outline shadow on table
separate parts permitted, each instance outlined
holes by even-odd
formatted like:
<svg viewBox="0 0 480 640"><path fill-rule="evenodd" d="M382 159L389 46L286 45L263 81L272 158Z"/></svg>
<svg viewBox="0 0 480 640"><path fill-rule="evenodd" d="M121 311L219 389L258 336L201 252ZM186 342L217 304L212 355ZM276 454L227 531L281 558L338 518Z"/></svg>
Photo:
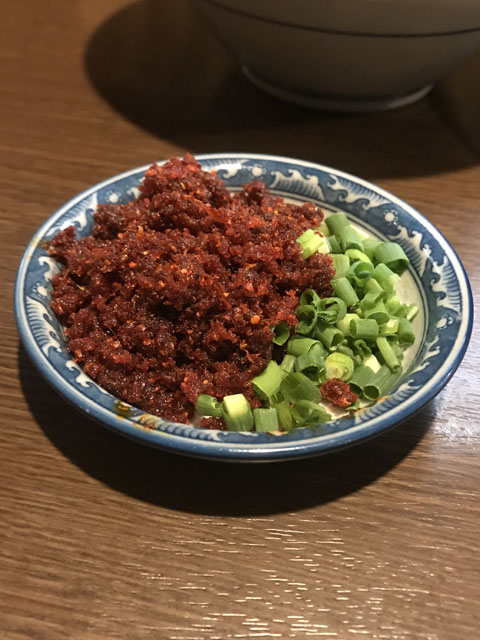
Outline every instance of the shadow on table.
<svg viewBox="0 0 480 640"><path fill-rule="evenodd" d="M171 454L142 445L114 433L86 418L57 395L39 375L20 345L18 354L20 377L24 394L34 417L46 435L57 448L83 471L115 490L153 504L176 510L210 515L243 516L263 515L302 509L329 502L356 491L373 482L399 463L417 444L426 433L434 417L433 405L429 406L412 419L377 438L351 448L319 457L295 461L264 464L240 464L205 461Z"/></svg>
<svg viewBox="0 0 480 640"><path fill-rule="evenodd" d="M191 6L182 0L145 0L127 6L110 16L91 36L85 51L86 72L94 88L117 111L147 131L193 152L244 151L276 154L302 158L341 168L371 179L400 176L428 175L458 169L476 161L460 144L452 146L452 136L439 121L432 106L440 103L429 98L402 109L374 114L330 114L287 104L264 94L248 82L228 55L213 38Z"/></svg>

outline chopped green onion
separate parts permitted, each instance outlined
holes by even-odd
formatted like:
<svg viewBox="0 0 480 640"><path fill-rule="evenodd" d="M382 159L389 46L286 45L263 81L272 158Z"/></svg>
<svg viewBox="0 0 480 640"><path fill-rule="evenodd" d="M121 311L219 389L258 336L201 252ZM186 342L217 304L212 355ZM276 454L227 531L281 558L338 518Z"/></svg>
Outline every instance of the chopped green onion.
<svg viewBox="0 0 480 640"><path fill-rule="evenodd" d="M317 320L317 311L313 305L303 305L298 307L296 311L296 315L299 320L299 322L296 329L298 334L307 334L313 329L316 324Z"/></svg>
<svg viewBox="0 0 480 640"><path fill-rule="evenodd" d="M389 368L393 371L398 371L401 367L400 362L391 345L386 337L381 336L377 338L376 343L382 357Z"/></svg>
<svg viewBox="0 0 480 640"><path fill-rule="evenodd" d="M325 254L329 254L331 251L331 244L329 239L323 236L321 236L321 243L318 249L317 250L318 253Z"/></svg>
<svg viewBox="0 0 480 640"><path fill-rule="evenodd" d="M384 264L395 273L402 273L407 268L409 261L403 249L399 244L392 242L382 242L374 249L374 260L378 263L382 263Z"/></svg>
<svg viewBox="0 0 480 640"><path fill-rule="evenodd" d="M301 400L296 402L292 410L293 415L297 423L297 426L304 426L327 422L331 420L332 416L320 405L312 401L306 400Z"/></svg>
<svg viewBox="0 0 480 640"><path fill-rule="evenodd" d="M363 238L354 227L349 225L342 227L337 235L342 247L345 251L349 249L355 249L363 251Z"/></svg>
<svg viewBox="0 0 480 640"><path fill-rule="evenodd" d="M355 354L361 357L362 362L366 358L372 355L371 349L363 339L358 339L353 342L353 349Z"/></svg>
<svg viewBox="0 0 480 640"><path fill-rule="evenodd" d="M410 321L411 321L415 318L419 311L419 308L415 305L413 304L408 307L406 315L406 319Z"/></svg>
<svg viewBox="0 0 480 640"><path fill-rule="evenodd" d="M376 400L385 395L389 391L390 391L393 385L398 378L398 374L392 373L389 367L385 365L383 365L371 380L364 386L363 391L364 396L369 400Z"/></svg>
<svg viewBox="0 0 480 640"><path fill-rule="evenodd" d="M358 261L367 263L371 263L371 260L369 256L365 253L364 252L357 249L348 249L344 252L349 258L352 262Z"/></svg>
<svg viewBox="0 0 480 640"><path fill-rule="evenodd" d="M350 387L352 391L359 394L363 393L364 387L371 382L375 375L375 372L369 367L365 365L362 365L356 368L352 377L349 382Z"/></svg>
<svg viewBox="0 0 480 640"><path fill-rule="evenodd" d="M383 302L379 302L372 307L368 309L364 310L364 314L365 318L375 320L379 325L384 324L388 321L390 317Z"/></svg>
<svg viewBox="0 0 480 640"><path fill-rule="evenodd" d="M336 354L337 353L345 354L353 359L356 357L354 351L348 345L346 340L345 340L337 346L336 350Z"/></svg>
<svg viewBox="0 0 480 640"><path fill-rule="evenodd" d="M378 360L375 355L372 354L366 358L365 359L363 363L363 364L371 369L376 373L380 370L381 366L382 366Z"/></svg>
<svg viewBox="0 0 480 640"><path fill-rule="evenodd" d="M341 298L345 303L349 307L353 306L358 303L359 299L354 289L349 281L345 276L340 278L336 278L331 281L332 286L337 297Z"/></svg>
<svg viewBox="0 0 480 640"><path fill-rule="evenodd" d="M354 371L354 363L352 358L342 353L332 353L326 358L325 363L326 375L327 379L336 378L346 381L350 379Z"/></svg>
<svg viewBox="0 0 480 640"><path fill-rule="evenodd" d="M344 336L351 336L350 327L352 320L359 319L358 314L354 313L347 313L342 320L337 321L337 328L341 331Z"/></svg>
<svg viewBox="0 0 480 640"><path fill-rule="evenodd" d="M364 319L358 318L360 319L352 319L350 326L350 333L353 338L360 338L366 340L375 340L378 336L379 332L379 328L377 323L374 319L370 318Z"/></svg>
<svg viewBox="0 0 480 640"><path fill-rule="evenodd" d="M310 338L297 336L293 336L287 343L287 354L297 357L307 352L311 349L314 344L321 344L319 340Z"/></svg>
<svg viewBox="0 0 480 640"><path fill-rule="evenodd" d="M356 261L350 266L348 274L349 278L354 281L355 285L360 288L363 288L365 284L372 276L374 268L371 262L366 262Z"/></svg>
<svg viewBox="0 0 480 640"><path fill-rule="evenodd" d="M310 351L296 358L295 363L295 371L300 372L307 376L311 380L317 384L324 378L325 369L324 358L324 352L320 345L314 345Z"/></svg>
<svg viewBox="0 0 480 640"><path fill-rule="evenodd" d="M374 272L374 276L385 291L391 292L393 291L394 285L399 279L398 274L394 273L386 264L380 263L375 267Z"/></svg>
<svg viewBox="0 0 480 640"><path fill-rule="evenodd" d="M397 293L392 293L386 298L385 302L388 312L394 315L398 314L397 313L397 311L402 305L402 304L399 298L396 294Z"/></svg>
<svg viewBox="0 0 480 640"><path fill-rule="evenodd" d="M336 327L319 322L317 325L315 334L321 341L328 350L335 350L338 344L340 344L344 339L344 334Z"/></svg>
<svg viewBox="0 0 480 640"><path fill-rule="evenodd" d="M276 408L253 408L253 413L255 428L257 432L266 432L276 430L278 430L279 426L277 412Z"/></svg>
<svg viewBox="0 0 480 640"><path fill-rule="evenodd" d="M311 305L318 309L321 299L316 292L312 289L306 289L301 293L299 300L299 305L302 306L307 305Z"/></svg>
<svg viewBox="0 0 480 640"><path fill-rule="evenodd" d="M272 340L273 343L280 346L284 344L289 339L290 335L290 329L287 323L281 322L273 327L274 337Z"/></svg>
<svg viewBox="0 0 480 640"><path fill-rule="evenodd" d="M307 229L306 231L299 236L296 240L302 247L302 256L305 260L315 253L322 244L322 237L311 229Z"/></svg>
<svg viewBox="0 0 480 640"><path fill-rule="evenodd" d="M301 373L295 372L287 375L281 383L280 389L285 398L290 402L293 403L303 399L318 402L321 400L321 393L318 387L308 377Z"/></svg>
<svg viewBox="0 0 480 640"><path fill-rule="evenodd" d="M291 410L290 404L286 399L274 405L277 412L278 421L280 426L288 431L292 429L295 425L294 419Z"/></svg>
<svg viewBox="0 0 480 640"><path fill-rule="evenodd" d="M280 364L280 367L281 371L285 373L289 373L294 370L295 360L296 362L296 358L295 356L290 354L286 354Z"/></svg>
<svg viewBox="0 0 480 640"><path fill-rule="evenodd" d="M366 282L365 287L365 291L374 293L381 293L385 294L385 291L378 281L375 277L372 277Z"/></svg>
<svg viewBox="0 0 480 640"><path fill-rule="evenodd" d="M223 417L223 412L221 403L214 397L207 394L200 394L197 398L195 406L196 411L201 415L206 416L210 416L219 418Z"/></svg>
<svg viewBox="0 0 480 640"><path fill-rule="evenodd" d="M222 403L223 411L223 417L229 430L234 431L250 431L254 425L253 414L249 402L243 394L235 394L233 395L225 396Z"/></svg>
<svg viewBox="0 0 480 640"><path fill-rule="evenodd" d="M380 291L374 291L366 293L359 305L361 310L364 311L374 307L378 303L382 301L385 295L384 289L380 289Z"/></svg>
<svg viewBox="0 0 480 640"><path fill-rule="evenodd" d="M386 323L380 325L380 335L386 336L391 335L397 334L399 327L399 318L392 318Z"/></svg>
<svg viewBox="0 0 480 640"><path fill-rule="evenodd" d="M320 225L314 229L318 231L324 236L329 236L330 232L325 220L320 223Z"/></svg>
<svg viewBox="0 0 480 640"><path fill-rule="evenodd" d="M376 239L370 238L365 238L363 241L363 245L365 254L372 260L373 259L375 250L377 246L381 244L381 241Z"/></svg>
<svg viewBox="0 0 480 640"><path fill-rule="evenodd" d="M320 302L318 309L317 316L319 321L329 324L335 324L337 321L342 319L346 315L347 309L345 302L340 298L334 297L329 298L323 298Z"/></svg>
<svg viewBox="0 0 480 640"><path fill-rule="evenodd" d="M342 228L349 226L351 226L344 212L338 212L333 214L332 214L325 218L325 222L332 236L338 235Z"/></svg>
<svg viewBox="0 0 480 640"><path fill-rule="evenodd" d="M415 341L415 336L412 327L411 322L406 318L401 318L397 321L398 323L398 337L400 344L407 345L412 345Z"/></svg>
<svg viewBox="0 0 480 640"><path fill-rule="evenodd" d="M283 376L282 370L276 362L272 360L262 372L252 380L252 385L256 393L262 398L268 399L276 393L278 392Z"/></svg>
<svg viewBox="0 0 480 640"><path fill-rule="evenodd" d="M350 265L350 259L345 255L340 253L332 255L333 265L335 269L335 278L339 278L344 277L347 275Z"/></svg>
<svg viewBox="0 0 480 640"><path fill-rule="evenodd" d="M331 253L334 254L341 254L342 250L342 248L336 236L332 235L328 237L328 241L330 245ZM332 255L333 259L334 255Z"/></svg>

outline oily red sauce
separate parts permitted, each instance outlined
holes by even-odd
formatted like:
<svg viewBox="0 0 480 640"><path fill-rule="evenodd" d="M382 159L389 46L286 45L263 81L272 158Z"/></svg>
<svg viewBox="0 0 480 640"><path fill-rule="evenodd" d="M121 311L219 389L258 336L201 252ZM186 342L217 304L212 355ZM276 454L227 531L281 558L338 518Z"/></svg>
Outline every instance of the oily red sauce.
<svg viewBox="0 0 480 640"><path fill-rule="evenodd" d="M333 378L323 383L320 388L322 394L322 398L327 401L336 406L344 408L348 407L355 403L358 399L358 395L351 391L350 386L341 379Z"/></svg>
<svg viewBox="0 0 480 640"><path fill-rule="evenodd" d="M127 204L99 204L92 235L77 240L73 225L60 232L51 243L50 253L65 266L53 279L52 308L65 325L68 347L84 371L112 394L152 414L186 423L191 419L198 394L207 393L220 399L229 394L244 393L256 406L250 380L262 371L272 356L272 326L282 321L294 328L299 295L305 288L313 288L322 296L331 295L332 262L329 256L316 254L304 261L297 238L303 231L321 223L324 213L312 204L292 205L271 194L261 182L251 182L239 193L231 194L215 173L204 172L191 154L182 159L172 159L162 166L154 165L147 171L137 199Z"/></svg>

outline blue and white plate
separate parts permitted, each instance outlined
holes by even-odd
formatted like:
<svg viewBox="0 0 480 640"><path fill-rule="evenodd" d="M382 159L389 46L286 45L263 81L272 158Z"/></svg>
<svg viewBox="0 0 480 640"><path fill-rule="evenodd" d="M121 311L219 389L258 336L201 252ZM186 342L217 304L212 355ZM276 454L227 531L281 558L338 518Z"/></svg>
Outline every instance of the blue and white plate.
<svg viewBox="0 0 480 640"><path fill-rule="evenodd" d="M147 166L138 168L111 178L83 192L62 207L43 224L30 243L19 266L15 289L15 315L24 347L40 372L59 393L92 418L112 429L132 438L160 448L199 457L243 461L263 461L310 456L356 443L381 433L412 415L434 397L450 379L462 360L471 334L473 315L471 290L464 268L450 244L428 220L401 200L370 183L331 168L303 161L267 155L226 153L197 156L205 170L215 170L232 191L254 179L262 180L276 194L294 201L311 200L328 211L343 210L355 224L370 234L400 243L411 262L409 272L402 277L402 296L422 309L416 321L417 345L410 352L409 363L401 384L387 399L354 415L283 435L213 431L171 422L149 415L134 407L119 415L117 399L97 385L72 359L67 349L61 325L50 308L51 278L59 268L44 247L62 228L74 224L80 237L89 234L93 225L93 214L97 204L126 202L134 198Z"/></svg>

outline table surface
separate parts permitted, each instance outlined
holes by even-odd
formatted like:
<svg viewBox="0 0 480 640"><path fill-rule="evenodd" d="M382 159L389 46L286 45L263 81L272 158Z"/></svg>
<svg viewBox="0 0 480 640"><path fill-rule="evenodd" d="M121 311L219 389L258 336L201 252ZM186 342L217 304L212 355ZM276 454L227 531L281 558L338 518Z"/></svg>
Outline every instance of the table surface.
<svg viewBox="0 0 480 640"><path fill-rule="evenodd" d="M391 191L424 213L454 245L467 269L475 292L480 284L479 244L480 158L480 55L474 56L421 101L401 110L369 115L324 114L277 102L249 84L187 3L177 0L128 3L123 0L24 1L4 3L0 31L0 156L2 168L0 198L2 303L0 308L1 484L0 637L10 639L47 639L156 638L178 640L252 638L350 638L437 640L478 637L480 564L479 543L480 517L479 334L474 332L465 360L450 383L426 409L399 427L366 444L320 458L271 465L241 466L192 460L149 449L103 429L75 411L51 390L30 364L17 336L11 306L13 282L20 255L37 227L65 201L88 186L124 170L183 152L244 151L273 153L312 160L357 174Z"/></svg>

